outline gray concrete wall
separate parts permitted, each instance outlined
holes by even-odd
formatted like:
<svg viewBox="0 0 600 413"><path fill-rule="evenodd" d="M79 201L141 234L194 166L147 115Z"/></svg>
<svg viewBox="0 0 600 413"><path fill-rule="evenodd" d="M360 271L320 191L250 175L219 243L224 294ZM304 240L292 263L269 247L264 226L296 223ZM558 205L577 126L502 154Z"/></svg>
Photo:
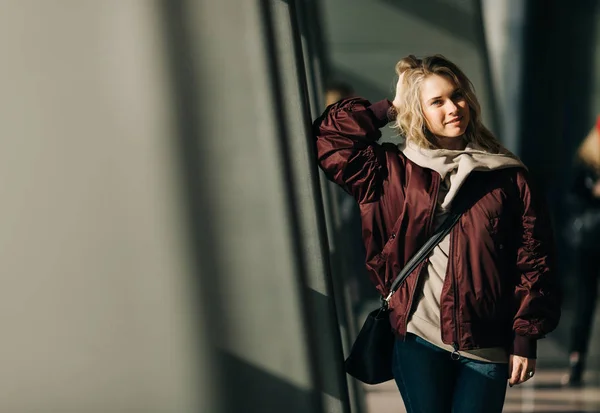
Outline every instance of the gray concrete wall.
<svg viewBox="0 0 600 413"><path fill-rule="evenodd" d="M199 321L193 317L190 284L192 277L178 182L171 106L160 29L160 8L157 2L111 0L102 2L54 1L3 2L0 18L0 46L3 61L0 71L0 188L2 203L0 218L0 324L2 328L2 350L0 354L0 411L16 413L197 412L212 394L196 377L198 344L193 333Z"/></svg>

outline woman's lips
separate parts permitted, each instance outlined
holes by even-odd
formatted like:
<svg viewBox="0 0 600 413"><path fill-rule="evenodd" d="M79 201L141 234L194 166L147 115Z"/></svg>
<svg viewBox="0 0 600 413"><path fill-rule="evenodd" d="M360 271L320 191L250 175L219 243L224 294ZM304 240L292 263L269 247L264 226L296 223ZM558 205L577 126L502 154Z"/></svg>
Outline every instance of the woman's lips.
<svg viewBox="0 0 600 413"><path fill-rule="evenodd" d="M462 121L463 117L461 116L462 117L455 118L452 120L446 123L446 125L454 125L460 123Z"/></svg>

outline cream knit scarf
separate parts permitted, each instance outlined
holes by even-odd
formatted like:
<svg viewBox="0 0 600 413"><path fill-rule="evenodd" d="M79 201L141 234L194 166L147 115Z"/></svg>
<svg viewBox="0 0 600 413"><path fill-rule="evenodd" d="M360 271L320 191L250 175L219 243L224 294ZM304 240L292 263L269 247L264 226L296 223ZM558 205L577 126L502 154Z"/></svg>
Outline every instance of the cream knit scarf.
<svg viewBox="0 0 600 413"><path fill-rule="evenodd" d="M447 210L456 194L468 176L473 171L488 171L515 167L526 168L517 156L512 154L506 149L504 153L496 154L487 152L482 148L470 144L463 150L458 150L436 149L434 150L422 148L409 141L399 145L400 149L408 159L422 167L434 170L440 174L443 182L449 174L449 189L440 205L443 210Z"/></svg>

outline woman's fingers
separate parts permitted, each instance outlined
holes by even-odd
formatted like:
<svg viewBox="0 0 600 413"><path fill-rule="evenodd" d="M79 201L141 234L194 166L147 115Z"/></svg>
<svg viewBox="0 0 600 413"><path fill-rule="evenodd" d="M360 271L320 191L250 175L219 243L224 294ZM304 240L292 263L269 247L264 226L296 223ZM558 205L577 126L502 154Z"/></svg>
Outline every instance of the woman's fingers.
<svg viewBox="0 0 600 413"><path fill-rule="evenodd" d="M522 369L521 370L520 378L519 383L523 383L529 379L530 377L530 371L527 365L528 364L524 364Z"/></svg>
<svg viewBox="0 0 600 413"><path fill-rule="evenodd" d="M400 73L398 81L396 85L396 92L393 104L396 108L400 106L402 90L403 90L403 83L404 73Z"/></svg>
<svg viewBox="0 0 600 413"><path fill-rule="evenodd" d="M536 366L536 360L518 356L511 355L509 361L509 367L510 375L509 384L511 387L514 385L523 383L528 380L534 375Z"/></svg>
<svg viewBox="0 0 600 413"><path fill-rule="evenodd" d="M524 361L524 366L523 370L522 381L520 382L524 382L532 378L535 373L536 367L536 360L534 359L529 359L525 358Z"/></svg>
<svg viewBox="0 0 600 413"><path fill-rule="evenodd" d="M513 386L520 383L521 376L521 372L523 368L522 360L517 356L511 355L510 358L511 362L508 364L511 366L509 372L510 370L509 386Z"/></svg>

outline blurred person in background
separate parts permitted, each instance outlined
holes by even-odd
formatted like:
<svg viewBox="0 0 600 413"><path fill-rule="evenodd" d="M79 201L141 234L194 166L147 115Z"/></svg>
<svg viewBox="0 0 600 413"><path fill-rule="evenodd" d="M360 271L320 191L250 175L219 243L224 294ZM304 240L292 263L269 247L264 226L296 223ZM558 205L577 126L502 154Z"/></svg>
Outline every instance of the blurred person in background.
<svg viewBox="0 0 600 413"><path fill-rule="evenodd" d="M325 95L325 106L328 106L341 100L350 97L354 95L354 91L352 87L348 84L343 82L335 81L330 83L326 90Z"/></svg>
<svg viewBox="0 0 600 413"><path fill-rule="evenodd" d="M600 264L598 257L600 250L600 116L598 116L596 124L578 148L574 163L573 179L567 199L570 218L566 237L572 248L572 267L575 278L575 310L570 339L569 370L562 378L562 384L569 386L578 386L582 384L582 379L596 305Z"/></svg>
<svg viewBox="0 0 600 413"><path fill-rule="evenodd" d="M354 196L361 210L363 241L367 251L366 264L371 279L380 294L386 296L394 279L401 269L442 223L454 205L462 214L459 222L393 295L389 303L391 324L397 337L392 371L408 412L502 412L507 385L521 384L535 373L537 341L556 327L561 314L555 277L554 248L549 215L542 198L532 186L527 170L519 159L503 148L481 121L480 107L470 81L456 65L439 55L419 59L411 55L399 61L395 69L399 77L394 102L384 100L374 103L358 97L345 99L329 107L314 124L319 164L328 177ZM400 145L376 143L381 136L380 129L391 121L405 140Z"/></svg>

